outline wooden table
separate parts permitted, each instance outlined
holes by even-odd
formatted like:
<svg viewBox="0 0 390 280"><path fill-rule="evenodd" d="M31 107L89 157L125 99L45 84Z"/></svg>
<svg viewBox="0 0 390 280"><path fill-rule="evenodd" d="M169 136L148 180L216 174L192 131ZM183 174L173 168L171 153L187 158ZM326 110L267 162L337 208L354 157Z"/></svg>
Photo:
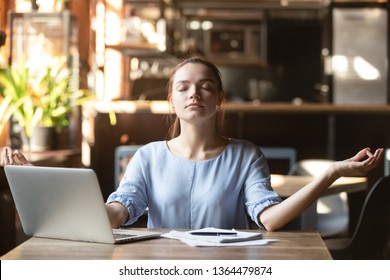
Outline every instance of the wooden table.
<svg viewBox="0 0 390 280"><path fill-rule="evenodd" d="M271 177L271 182L275 191L279 193L282 198L286 198L290 196L312 181L314 177L308 176L295 176L272 174ZM345 192L349 195L357 193L364 193L367 189L367 178L363 177L342 177L337 180L327 189L322 194L322 196ZM308 230L317 230L317 207L316 203L314 203L306 209L299 218L294 221L287 228L291 229ZM350 229L353 229L356 223L356 215L361 211L354 211L350 210Z"/></svg>
<svg viewBox="0 0 390 280"><path fill-rule="evenodd" d="M330 260L331 256L323 241L317 232L263 232L265 239L275 239L279 240L262 246L242 247L192 247L180 241L171 239L161 238L141 241L132 243L115 245L69 241L33 237L20 245L1 257L2 260L11 259L23 260L34 259L44 260L55 259L59 260L72 259L77 260L86 259L90 260L95 259L120 259L149 260L153 259L208 260L235 260L257 259L276 260L303 260L307 259L324 260ZM169 231L165 229L160 231Z"/></svg>
<svg viewBox="0 0 390 280"><path fill-rule="evenodd" d="M287 175L271 174L271 183L275 191L279 193L281 197L286 198L290 196L312 181L314 178L311 176L303 176ZM325 190L322 195L323 196L344 192L351 193L363 191L367 190L367 178L363 177L342 177L335 181L331 186L331 187Z"/></svg>

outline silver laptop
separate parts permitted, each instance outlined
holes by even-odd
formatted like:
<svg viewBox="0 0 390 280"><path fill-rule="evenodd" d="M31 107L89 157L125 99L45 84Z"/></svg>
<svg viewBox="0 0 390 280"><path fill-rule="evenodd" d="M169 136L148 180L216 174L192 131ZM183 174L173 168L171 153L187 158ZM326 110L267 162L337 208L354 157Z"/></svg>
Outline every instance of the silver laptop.
<svg viewBox="0 0 390 280"><path fill-rule="evenodd" d="M16 166L8 165L4 168L10 188L25 234L30 236L103 243L124 243L146 239L159 237L162 233L139 230L112 229L109 220L100 188L95 172L90 169L28 166Z"/></svg>

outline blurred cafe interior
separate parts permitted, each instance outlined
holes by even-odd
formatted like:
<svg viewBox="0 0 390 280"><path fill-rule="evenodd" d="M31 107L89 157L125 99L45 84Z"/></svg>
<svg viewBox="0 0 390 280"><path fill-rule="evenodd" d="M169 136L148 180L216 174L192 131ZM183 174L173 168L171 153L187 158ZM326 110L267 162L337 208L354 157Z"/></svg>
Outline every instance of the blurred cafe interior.
<svg viewBox="0 0 390 280"><path fill-rule="evenodd" d="M389 66L389 28L388 19L389 9L387 0L128 0L45 0L41 1L1 0L0 5L0 71L15 67L29 67L32 82L38 83L40 73L57 70L56 79L60 77L60 67L67 70L67 91L79 93L69 99L74 103L63 117L53 131L45 136L48 143L33 139L34 133L30 136L27 148L20 123L13 116L0 120L0 146L6 145L24 150L35 165L91 168L96 172L105 198L116 188L121 160L118 156L119 147L145 144L152 141L165 139L168 126L166 117L170 115L166 100L166 84L171 70L181 59L193 54L201 54L216 64L221 72L226 93L226 100L222 107L226 117L224 132L226 136L250 140L259 146L292 151L295 163L305 159L338 160L352 156L357 150L366 147L390 149ZM1 192L1 227L0 250L2 254L19 244L23 238L19 232L15 211L3 170L0 170ZM292 169L291 158L269 158L271 174L288 174ZM383 164L368 175L368 187L372 186L379 178L390 173L389 160L386 156ZM6 98L0 85L0 102ZM0 107L0 118L6 115L5 108Z"/></svg>

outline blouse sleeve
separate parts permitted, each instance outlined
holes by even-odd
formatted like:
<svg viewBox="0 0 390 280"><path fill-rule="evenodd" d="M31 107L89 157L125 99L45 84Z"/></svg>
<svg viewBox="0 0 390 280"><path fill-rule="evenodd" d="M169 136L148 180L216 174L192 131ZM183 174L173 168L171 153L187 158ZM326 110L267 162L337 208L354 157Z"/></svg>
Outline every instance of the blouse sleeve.
<svg viewBox="0 0 390 280"><path fill-rule="evenodd" d="M245 185L245 201L246 209L248 214L251 218L259 227L264 228L264 227L258 220L258 215L265 209L270 206L280 203L282 200L278 193L273 190L271 184L271 179L267 162L263 154L258 150L256 156L251 164L250 164Z"/></svg>
<svg viewBox="0 0 390 280"><path fill-rule="evenodd" d="M130 219L123 225L129 225L134 223L145 211L147 207L147 193L146 188L145 179L143 175L142 169L141 153L137 151L129 163L126 169L124 176L119 185L118 189L109 196L106 203L118 202L124 205L128 210Z"/></svg>

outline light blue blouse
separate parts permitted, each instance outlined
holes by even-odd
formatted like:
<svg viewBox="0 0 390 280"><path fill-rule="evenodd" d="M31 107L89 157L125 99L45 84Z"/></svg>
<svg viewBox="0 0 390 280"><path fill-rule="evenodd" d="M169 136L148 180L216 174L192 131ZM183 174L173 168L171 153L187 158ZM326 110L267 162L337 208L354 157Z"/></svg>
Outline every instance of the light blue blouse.
<svg viewBox="0 0 390 280"><path fill-rule="evenodd" d="M152 142L140 148L132 158L118 189L109 196L107 203L118 201L127 207L130 217L125 225L133 224L148 206L148 228L178 228L195 229L208 227L245 229L248 224L246 212L261 227L257 220L257 215L267 207L281 202L281 197L271 188L269 169L265 158L257 146L247 140L230 139L229 143L223 152L215 158L199 161L182 159L172 154L165 141Z"/></svg>

